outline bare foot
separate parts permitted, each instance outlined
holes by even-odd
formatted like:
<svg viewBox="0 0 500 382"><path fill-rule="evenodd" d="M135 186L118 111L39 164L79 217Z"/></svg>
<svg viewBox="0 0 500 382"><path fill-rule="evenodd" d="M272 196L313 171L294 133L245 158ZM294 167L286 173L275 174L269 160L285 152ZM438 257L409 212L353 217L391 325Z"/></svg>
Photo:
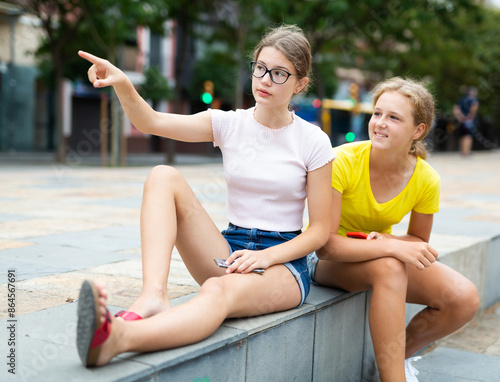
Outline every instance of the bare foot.
<svg viewBox="0 0 500 382"><path fill-rule="evenodd" d="M121 344L123 343L122 339L125 327L125 323L115 319L112 315L108 315L110 331L109 337L101 344L98 356L95 365L100 366L107 364L109 361L117 355L126 351ZM107 319L106 315L107 309L106 304L108 296L108 291L105 285L101 283L94 283L94 287L98 294L99 312L99 320L100 318L99 326L103 325Z"/></svg>
<svg viewBox="0 0 500 382"><path fill-rule="evenodd" d="M150 292L143 290L141 294L136 301L132 304L128 310L137 314L143 318L150 317L167 310L171 308L172 306L168 297L166 293L162 290ZM123 320L124 318L118 317L119 320Z"/></svg>

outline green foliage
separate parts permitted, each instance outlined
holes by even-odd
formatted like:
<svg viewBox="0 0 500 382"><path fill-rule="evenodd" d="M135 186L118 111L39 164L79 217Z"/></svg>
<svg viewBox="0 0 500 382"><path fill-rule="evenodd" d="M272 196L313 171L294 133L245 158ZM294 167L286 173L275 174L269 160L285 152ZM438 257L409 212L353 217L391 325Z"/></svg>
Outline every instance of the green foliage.
<svg viewBox="0 0 500 382"><path fill-rule="evenodd" d="M273 0L262 0L262 10L271 23L295 23L304 29L311 43L316 65L317 86L316 92L328 95L333 87L336 67L357 68L365 72L372 82L395 75L412 77L426 81L435 94L440 111L448 112L461 93L463 87L473 85L478 87L481 105L480 113L492 116L498 113L498 102L500 98L500 47L497 42L500 31L500 14L498 10L491 9L474 0L457 0L441 1L437 0L393 1L378 0L358 1L339 0L333 1L280 2Z"/></svg>
<svg viewBox="0 0 500 382"><path fill-rule="evenodd" d="M116 61L116 50L119 45L136 40L136 28L140 25L149 27L156 32L163 32L162 23L167 16L163 9L161 0L149 0L145 1L129 0L88 0L83 3L87 16L82 27L82 37L90 36L95 44L99 47L99 51L106 53L104 56L111 60Z"/></svg>
<svg viewBox="0 0 500 382"><path fill-rule="evenodd" d="M147 68L144 74L145 76L145 82L140 86L139 91L140 95L145 99L150 100L153 102L157 102L163 100L169 100L173 98L173 92L170 87L167 80L156 66L152 66Z"/></svg>
<svg viewBox="0 0 500 382"><path fill-rule="evenodd" d="M235 63L234 58L226 52L222 51L205 51L202 57L193 64L191 79L188 90L189 95L191 99L199 99L203 89L203 83L208 80L213 82L214 86L214 98L218 98L223 102L233 103L234 99L234 92L236 83L240 75L240 71L244 68L239 68Z"/></svg>
<svg viewBox="0 0 500 382"><path fill-rule="evenodd" d="M480 103L480 114L487 115L500 121L500 109L498 106L500 102L500 46L498 43L498 36L500 36L500 11L491 9L483 9L481 22L471 25L467 31L466 44L471 47L471 55L468 61L473 69L469 81L463 85L472 85L478 87L478 96Z"/></svg>
<svg viewBox="0 0 500 382"><path fill-rule="evenodd" d="M214 82L215 97L232 103L244 93L246 69L250 52L266 28L284 23L297 25L303 28L311 43L314 59L314 78L312 91L321 96L331 96L336 86L335 68L340 67L361 69L373 83L383 78L396 75L413 77L427 81L435 94L441 111L449 111L459 95L461 86L474 85L478 87L481 104L480 112L495 116L500 95L500 47L497 43L500 26L500 13L475 0L368 0L364 1L324 0L286 2L279 0L221 0L216 2L207 0L159 0L137 1L88 0L84 2L56 0L45 0L38 3L72 4L72 13L79 8L82 16L78 23L78 32L75 38L66 42L62 50L66 58L65 75L71 78L86 73L85 63L76 56L77 49L86 49L111 59L115 59L118 46L134 39L136 24L150 25L153 30L162 30L162 22L172 17L181 29L180 36L189 36L197 41L194 51L184 38L179 45L177 68L186 69L191 75L187 92L194 99L198 99L205 79ZM182 69L176 73L177 95L182 94ZM57 36L68 34L74 25L62 24ZM192 68L186 67L184 59L191 55L197 57ZM50 52L50 43L48 39L40 52Z"/></svg>
<svg viewBox="0 0 500 382"><path fill-rule="evenodd" d="M137 25L149 26L153 31L162 31L162 21L166 16L161 7L162 3L158 0L141 1L131 0L112 1L108 0L88 0L84 1L72 0L35 0L30 3L29 12L41 18L46 33L36 53L43 77L49 83L53 83L53 65L58 60L64 62L63 75L67 78L72 79L83 78L88 68L88 63L77 56L77 50L85 50L117 62L117 50L120 45L135 41ZM44 12L47 8L51 12Z"/></svg>

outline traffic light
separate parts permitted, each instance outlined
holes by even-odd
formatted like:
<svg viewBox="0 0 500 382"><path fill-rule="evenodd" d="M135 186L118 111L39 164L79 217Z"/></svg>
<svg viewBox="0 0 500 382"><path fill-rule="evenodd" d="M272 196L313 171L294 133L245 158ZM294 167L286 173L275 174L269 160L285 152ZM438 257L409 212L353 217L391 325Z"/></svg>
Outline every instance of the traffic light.
<svg viewBox="0 0 500 382"><path fill-rule="evenodd" d="M203 92L201 96L201 99L203 103L207 104L207 105L212 103L214 96L214 85L212 81L206 80L208 81L204 81L203 86Z"/></svg>
<svg viewBox="0 0 500 382"><path fill-rule="evenodd" d="M345 138L346 142L353 142L356 138L356 136L354 132L348 132L347 134L346 132Z"/></svg>

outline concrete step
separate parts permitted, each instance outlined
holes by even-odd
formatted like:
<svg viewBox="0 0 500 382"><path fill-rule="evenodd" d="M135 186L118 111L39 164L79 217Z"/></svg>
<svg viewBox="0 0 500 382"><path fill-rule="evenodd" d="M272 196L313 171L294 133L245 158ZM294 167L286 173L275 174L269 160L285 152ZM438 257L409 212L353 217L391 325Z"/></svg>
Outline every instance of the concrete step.
<svg viewBox="0 0 500 382"><path fill-rule="evenodd" d="M360 380L362 373L366 294L351 294L328 288L314 287L306 303L302 307L283 312L245 319L229 319L209 338L196 344L171 350L144 354L122 354L105 367L89 369L82 367L76 349L76 318L77 302L62 306L23 315L16 318L15 326L17 335L15 380L24 381L122 381L284 381L311 381L314 373L319 373L329 381L331 377L340 375L351 380ZM174 305L184 302L194 295L190 295L173 300ZM113 314L120 307L109 307ZM2 320L2 326L8 326L7 320ZM2 354L9 354L5 348Z"/></svg>
<svg viewBox="0 0 500 382"><path fill-rule="evenodd" d="M229 319L209 338L196 344L171 350L144 354L122 354L105 367L90 369L82 367L76 348L76 302L65 305L22 315L13 322L3 319L0 325L5 328L14 325L16 345L14 353L16 370L15 381L86 381L90 378L94 381L309 381L369 382L377 380L372 343L368 327L368 314L369 293L352 293L313 285L305 304L299 308L252 318ZM438 381L433 375L443 376L443 381L455 380L496 381L500 360L496 357L444 348L438 348L425 356L418 364L422 381ZM489 301L499 301L500 236L480 241L470 246L462 246L442 256L441 261L448 263L479 284L481 301ZM0 345L1 355L11 355L6 336L8 330L3 330ZM420 310L420 306L407 304L407 321ZM175 306L195 296L191 294L171 300ZM110 310L113 314L122 307L111 306Z"/></svg>
<svg viewBox="0 0 500 382"><path fill-rule="evenodd" d="M482 354L443 347L438 347L431 352L425 354L423 358L413 365L419 370L418 377L419 381L446 382L496 382L500 380L500 357Z"/></svg>

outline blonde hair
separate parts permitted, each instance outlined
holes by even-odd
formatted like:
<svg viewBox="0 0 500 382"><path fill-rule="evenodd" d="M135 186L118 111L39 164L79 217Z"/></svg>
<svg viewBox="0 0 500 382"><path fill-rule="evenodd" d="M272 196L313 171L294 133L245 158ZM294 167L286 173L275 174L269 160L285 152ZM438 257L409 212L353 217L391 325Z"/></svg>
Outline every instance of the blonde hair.
<svg viewBox="0 0 500 382"><path fill-rule="evenodd" d="M257 61L262 49L266 47L273 47L279 51L291 62L295 69L299 78L308 78L311 70L312 60L311 47L301 28L294 25L284 25L276 28L269 29L256 47L253 52L253 60ZM300 91L305 92L308 86Z"/></svg>
<svg viewBox="0 0 500 382"><path fill-rule="evenodd" d="M413 111L414 125L418 127L422 122L425 126L424 132L417 139L413 140L409 153L424 159L427 157L428 151L423 141L431 129L434 117L434 98L427 88L422 84L413 80L399 77L395 77L379 83L372 91L373 95L373 104L374 106L383 93L393 91L407 97L413 103Z"/></svg>

